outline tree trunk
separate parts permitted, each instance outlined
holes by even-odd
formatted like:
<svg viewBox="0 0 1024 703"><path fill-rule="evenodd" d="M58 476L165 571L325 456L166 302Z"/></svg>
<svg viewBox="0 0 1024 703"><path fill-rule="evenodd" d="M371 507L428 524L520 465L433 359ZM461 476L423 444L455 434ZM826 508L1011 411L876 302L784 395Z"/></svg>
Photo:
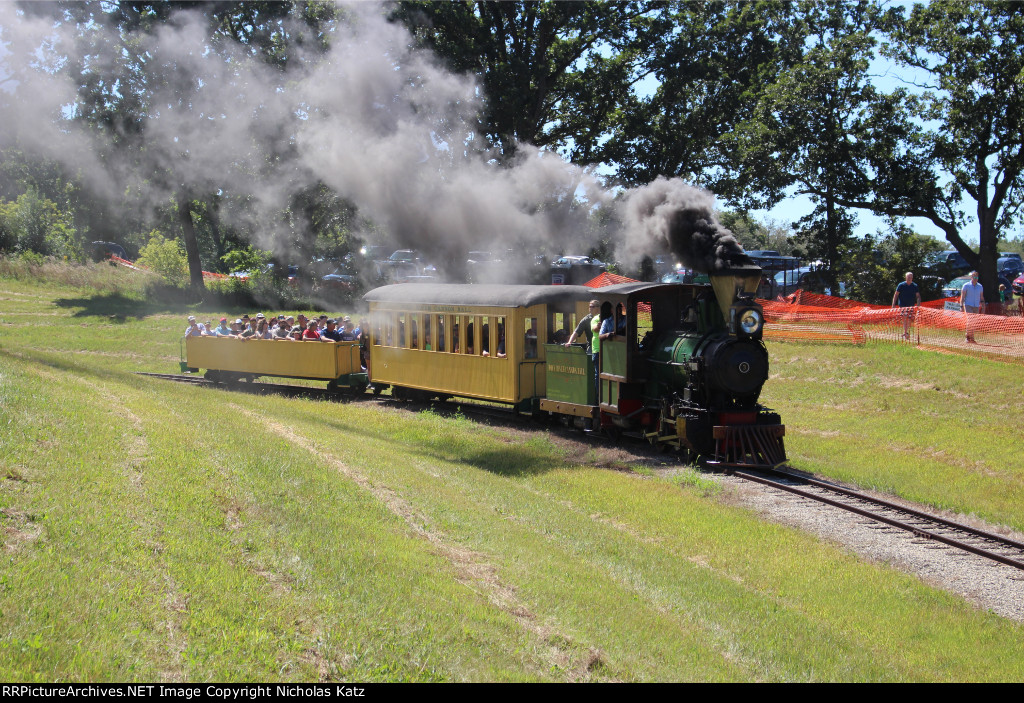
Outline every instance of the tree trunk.
<svg viewBox="0 0 1024 703"><path fill-rule="evenodd" d="M986 217L979 224L979 264L977 269L979 274L979 281L984 289L984 297L987 309L991 311L997 309L991 304L999 301L997 272L998 246L998 235L990 219Z"/></svg>
<svg viewBox="0 0 1024 703"><path fill-rule="evenodd" d="M189 268L190 280L190 285L193 290L201 290L205 289L199 251L194 224L192 219L191 200L186 194L179 197L179 215Z"/></svg>

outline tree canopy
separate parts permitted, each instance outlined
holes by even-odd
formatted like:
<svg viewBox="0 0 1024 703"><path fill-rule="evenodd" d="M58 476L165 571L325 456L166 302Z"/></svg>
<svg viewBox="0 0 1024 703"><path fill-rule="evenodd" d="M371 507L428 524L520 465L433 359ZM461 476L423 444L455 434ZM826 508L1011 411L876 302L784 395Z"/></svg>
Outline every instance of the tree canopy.
<svg viewBox="0 0 1024 703"><path fill-rule="evenodd" d="M530 230L520 215L547 214L553 231L566 231L580 172L557 173L543 153L555 151L574 164L599 167L609 183L639 186L660 177L677 177L715 190L755 242L765 238L744 213L802 193L815 205L790 242L836 270L860 246L851 236L858 209L893 219L926 218L994 286L997 249L1020 224L1024 197L1024 15L1015 3L942 0L906 7L875 1L634 0L625 2L480 2L401 2L378 7L327 2L35 2L6 6L0 14L0 110L5 118L0 192L7 220L56 208L51 235L16 236L8 223L0 241L10 251L29 241L74 252L85 238L118 239L108 232L137 232L141 245L156 220L183 239L193 285L202 286L201 269L222 266L229 251L254 244L309 257L343 252L357 242L357 229L375 227L428 238L454 225L495 234L506 227ZM391 215L412 194L434 203L442 189L425 184L432 175L460 211ZM386 12L391 44L346 30L368 22ZM485 206L489 196L514 188L504 221ZM471 189L486 171L500 174L489 189ZM349 162L311 159L321 149ZM376 153L389 168L365 169ZM876 73L885 60L891 67L885 80ZM335 81L348 90L328 95ZM608 240L603 228L590 244ZM383 61L360 61L382 51ZM457 174L460 160L474 165ZM348 42L349 53L331 53Z"/></svg>

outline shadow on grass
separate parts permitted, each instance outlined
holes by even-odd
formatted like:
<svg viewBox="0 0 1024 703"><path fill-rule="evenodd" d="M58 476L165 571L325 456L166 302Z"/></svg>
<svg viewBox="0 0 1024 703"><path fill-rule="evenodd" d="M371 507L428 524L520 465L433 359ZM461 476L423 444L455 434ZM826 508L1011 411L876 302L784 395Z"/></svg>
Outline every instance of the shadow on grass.
<svg viewBox="0 0 1024 703"><path fill-rule="evenodd" d="M142 319L153 314L181 314L205 312L218 312L231 308L248 309L259 307L253 296L245 291L221 292L206 290L196 293L189 290L159 285L148 287L144 297L132 296L117 292L70 298L61 298L54 301L57 307L77 310L71 315L76 318L89 317L102 317L121 322L131 318Z"/></svg>
<svg viewBox="0 0 1024 703"><path fill-rule="evenodd" d="M75 360L74 356L69 355L55 356L53 352L48 352L25 349L13 352L0 348L0 356L20 361L47 367L54 370L81 376L89 376L102 381L112 381L127 382L142 379L133 372L90 365L85 365Z"/></svg>
<svg viewBox="0 0 1024 703"><path fill-rule="evenodd" d="M54 301L57 308L74 309L72 316L76 318L93 317L103 317L122 322L129 318L141 319L154 314L162 314L187 310L187 302L163 302L126 296L120 293L106 293L108 294L74 298L61 298Z"/></svg>
<svg viewBox="0 0 1024 703"><path fill-rule="evenodd" d="M500 444L498 440L488 436L470 444L459 446L432 439L410 439L407 435L400 438L389 436L374 425L364 425L337 419L326 421L320 415L303 413L305 422L327 427L328 431L365 438L367 443L394 442L412 450L427 459L466 465L506 477L520 477L541 475L555 469L562 469L571 464L554 449L540 449L522 444L502 443L498 446L480 446ZM471 417L472 427L466 427L466 433L475 433L477 427L482 429L494 426L494 420L480 421ZM416 407L410 407L403 403L399 406L408 407L411 412L410 422L417 422ZM507 425L513 426L511 419Z"/></svg>

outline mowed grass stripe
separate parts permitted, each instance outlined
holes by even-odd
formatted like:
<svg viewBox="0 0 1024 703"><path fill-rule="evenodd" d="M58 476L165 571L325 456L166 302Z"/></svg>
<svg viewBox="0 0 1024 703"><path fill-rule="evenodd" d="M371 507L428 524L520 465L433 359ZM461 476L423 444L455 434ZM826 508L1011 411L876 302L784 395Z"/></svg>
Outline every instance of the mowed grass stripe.
<svg viewBox="0 0 1024 703"><path fill-rule="evenodd" d="M74 393L66 376L55 377L53 370L7 357L2 379L4 403L0 407L0 457L7 473L0 494L6 516L24 516L36 537L11 550L2 562L4 635L0 652L5 680L95 680L119 676L142 679L176 678L174 615L166 605L167 587L159 562L157 535L133 481L136 464L128 449L138 443L122 444L123 434L112 409L92 395Z"/></svg>

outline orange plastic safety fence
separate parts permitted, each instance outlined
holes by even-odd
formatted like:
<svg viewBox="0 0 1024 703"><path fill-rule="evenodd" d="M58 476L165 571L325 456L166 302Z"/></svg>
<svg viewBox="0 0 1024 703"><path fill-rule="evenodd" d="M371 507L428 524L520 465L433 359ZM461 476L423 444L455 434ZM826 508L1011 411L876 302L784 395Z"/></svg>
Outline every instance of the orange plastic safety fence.
<svg viewBox="0 0 1024 703"><path fill-rule="evenodd" d="M148 268L134 263L128 260L113 255L108 258L114 262L120 265L137 270L148 270ZM212 272L202 271L202 273L204 280L219 280L228 278L229 275Z"/></svg>
<svg viewBox="0 0 1024 703"><path fill-rule="evenodd" d="M813 294L804 293L775 301L761 301L766 316L765 339L859 344L869 340L914 344L920 347L1024 363L1024 322L1019 303L989 305L986 312L995 314L974 314L944 308L946 301L939 301L942 305L925 305L909 308L895 308L865 304ZM806 304L793 303L788 300L803 300Z"/></svg>

